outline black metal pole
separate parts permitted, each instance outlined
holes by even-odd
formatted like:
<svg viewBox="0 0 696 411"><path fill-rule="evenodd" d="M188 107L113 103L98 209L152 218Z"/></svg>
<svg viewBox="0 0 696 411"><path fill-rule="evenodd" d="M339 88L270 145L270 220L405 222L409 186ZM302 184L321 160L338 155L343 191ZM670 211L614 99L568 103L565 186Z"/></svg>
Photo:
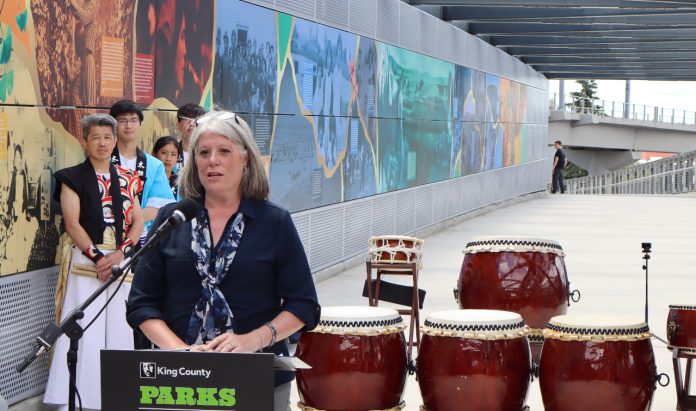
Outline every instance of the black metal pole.
<svg viewBox="0 0 696 411"><path fill-rule="evenodd" d="M645 323L648 324L648 261L650 258L649 254L646 253L643 258L645 259L645 264L644 262L643 268L645 271Z"/></svg>
<svg viewBox="0 0 696 411"><path fill-rule="evenodd" d="M69 375L68 411L75 411L76 403L75 405L75 400L77 389L76 384L77 368L77 364L79 344L79 338L70 338L70 346L67 355L67 360Z"/></svg>
<svg viewBox="0 0 696 411"><path fill-rule="evenodd" d="M648 324L649 317L648 310L649 307L648 302L648 291L649 287L648 264L650 257L651 248L652 244L649 242L643 242L641 245L643 253L644 253L643 258L645 261L642 267L645 272L645 323Z"/></svg>

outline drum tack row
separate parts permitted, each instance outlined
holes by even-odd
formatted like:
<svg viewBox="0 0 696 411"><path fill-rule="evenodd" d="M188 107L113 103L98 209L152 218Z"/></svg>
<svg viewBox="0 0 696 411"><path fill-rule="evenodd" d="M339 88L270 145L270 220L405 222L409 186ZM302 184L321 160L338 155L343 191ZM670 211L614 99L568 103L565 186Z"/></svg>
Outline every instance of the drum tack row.
<svg viewBox="0 0 696 411"><path fill-rule="evenodd" d="M512 411L529 410L525 403L530 382L538 375L544 407L548 411L645 411L650 409L654 390L666 375L657 373L648 324L630 319L614 317L588 317L566 314L571 301L578 302L580 294L570 289L562 247L555 241L530 238L488 237L475 239L467 244L455 294L460 310L435 312L429 315L420 329L417 360L412 364L404 333L406 326L398 311L390 308L356 306L324 307L319 325L314 331L301 336L295 355L313 367L297 373L301 410L401 410L404 406L402 396L407 374L415 371L423 400L421 411L487 410ZM689 382L691 359L696 356L696 305L670 306L667 331L670 347L674 353L680 410L696 410L696 404L687 403ZM415 285L423 240L402 235L370 238L370 264L393 264L391 273L412 268ZM677 356L688 358L685 391L680 393L681 381L677 369ZM417 304L414 300L411 315L417 314Z"/></svg>

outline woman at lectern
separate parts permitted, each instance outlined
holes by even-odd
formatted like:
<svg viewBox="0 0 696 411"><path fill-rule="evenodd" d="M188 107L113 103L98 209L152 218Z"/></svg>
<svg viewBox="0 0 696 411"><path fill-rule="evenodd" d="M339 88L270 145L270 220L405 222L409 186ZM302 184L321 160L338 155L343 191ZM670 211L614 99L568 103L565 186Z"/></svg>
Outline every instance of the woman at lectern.
<svg viewBox="0 0 696 411"><path fill-rule="evenodd" d="M263 162L249 125L234 113L226 111L212 111L197 120L197 126L190 143L191 156L180 175L180 196L197 201L198 211L194 218L178 226L157 245L146 252L139 261L128 302L127 319L131 327L139 327L154 344L163 349L189 348L198 351L235 352L254 352L261 351L287 355L286 338L298 330L312 330L319 320L320 310L313 281L304 250L289 213L267 200L269 185ZM275 372L275 410L288 410L291 380L295 377L291 372ZM171 203L160 210L154 225L158 226L173 213L175 205Z"/></svg>

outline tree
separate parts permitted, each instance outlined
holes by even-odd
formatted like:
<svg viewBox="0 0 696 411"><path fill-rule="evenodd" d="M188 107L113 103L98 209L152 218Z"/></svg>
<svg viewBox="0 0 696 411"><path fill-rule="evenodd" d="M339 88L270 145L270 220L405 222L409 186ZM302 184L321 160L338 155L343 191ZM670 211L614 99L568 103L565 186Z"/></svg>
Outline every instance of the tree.
<svg viewBox="0 0 696 411"><path fill-rule="evenodd" d="M577 82L581 87L580 91L569 93L574 102L566 104L575 112L579 112L603 115L603 107L594 103L598 100L597 93L597 84L595 80L577 80Z"/></svg>
<svg viewBox="0 0 696 411"><path fill-rule="evenodd" d="M576 178L583 177L588 175L588 171L575 164L569 161L568 163L562 172L564 179L571 179Z"/></svg>

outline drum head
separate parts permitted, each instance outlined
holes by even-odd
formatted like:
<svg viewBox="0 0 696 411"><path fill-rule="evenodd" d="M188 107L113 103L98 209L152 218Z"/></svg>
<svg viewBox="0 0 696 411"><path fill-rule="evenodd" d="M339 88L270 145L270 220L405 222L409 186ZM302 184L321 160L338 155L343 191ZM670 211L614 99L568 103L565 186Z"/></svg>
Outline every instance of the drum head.
<svg viewBox="0 0 696 411"><path fill-rule="evenodd" d="M523 319L519 314L507 311L466 309L435 312L427 316L422 332L426 334L440 336L452 336L479 339L500 339L519 338L524 336L525 327Z"/></svg>
<svg viewBox="0 0 696 411"><path fill-rule="evenodd" d="M397 243L401 246L408 246L412 248L419 248L424 242L424 240L415 237L399 235L384 235L380 236L373 236L369 238L369 243L376 247L388 246L390 244Z"/></svg>
<svg viewBox="0 0 696 411"><path fill-rule="evenodd" d="M554 253L563 256L563 250L560 244L553 240L529 237L509 236L487 236L485 237L476 237L467 243L464 253L491 252L533 252Z"/></svg>
<svg viewBox="0 0 696 411"><path fill-rule="evenodd" d="M370 237L369 241L370 247L368 250L370 261L374 263L393 264L401 264L408 265L415 262L420 269L422 267L421 258L421 246L424 240L413 237L393 235L379 236ZM408 270L407 266L396 270Z"/></svg>
<svg viewBox="0 0 696 411"><path fill-rule="evenodd" d="M321 317L318 326L314 331L319 332L335 334L367 335L384 334L402 331L405 327L403 320L399 313L394 309L383 307L355 306L332 306L328 307L322 307Z"/></svg>
<svg viewBox="0 0 696 411"><path fill-rule="evenodd" d="M575 339L604 341L633 340L645 339L650 338L650 333L648 325L640 319L633 316L589 315L583 315L572 314L553 317L549 322L547 327L544 331L544 337L566 340L571 340Z"/></svg>
<svg viewBox="0 0 696 411"><path fill-rule="evenodd" d="M671 305L670 303L669 308L669 309L688 310L696 310L696 305L694 304L677 304Z"/></svg>

